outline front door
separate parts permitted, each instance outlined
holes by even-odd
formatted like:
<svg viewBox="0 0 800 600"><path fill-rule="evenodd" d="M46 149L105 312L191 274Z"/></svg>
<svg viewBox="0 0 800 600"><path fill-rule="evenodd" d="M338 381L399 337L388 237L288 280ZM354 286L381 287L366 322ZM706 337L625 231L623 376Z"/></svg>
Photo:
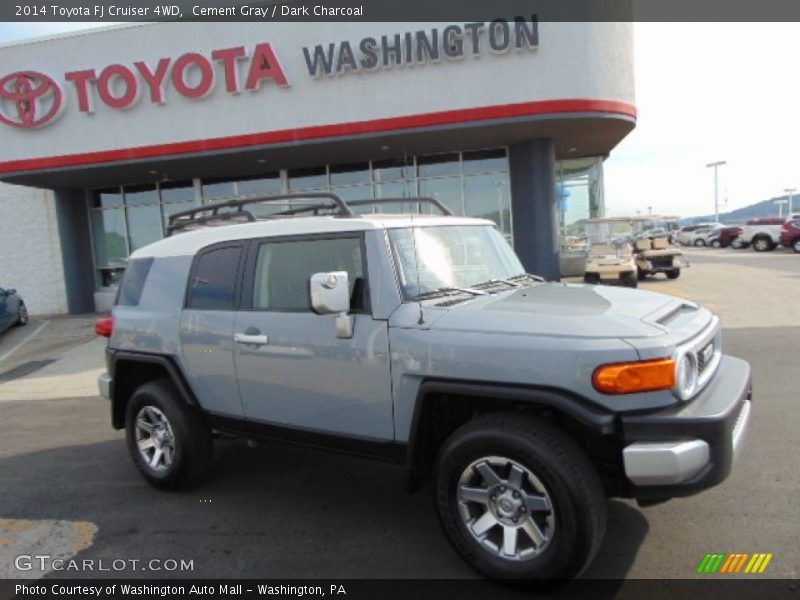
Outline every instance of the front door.
<svg viewBox="0 0 800 600"><path fill-rule="evenodd" d="M240 393L246 417L250 420L323 433L362 437L378 441L391 441L394 435L393 427L387 322L373 319L370 311L365 251L362 234L335 235L255 241L251 245L243 290L242 306L235 321L235 360ZM330 271L348 271L351 293L351 312L355 317L354 336L348 339L337 338L334 315L317 315L311 311L309 303L309 279L312 274Z"/></svg>

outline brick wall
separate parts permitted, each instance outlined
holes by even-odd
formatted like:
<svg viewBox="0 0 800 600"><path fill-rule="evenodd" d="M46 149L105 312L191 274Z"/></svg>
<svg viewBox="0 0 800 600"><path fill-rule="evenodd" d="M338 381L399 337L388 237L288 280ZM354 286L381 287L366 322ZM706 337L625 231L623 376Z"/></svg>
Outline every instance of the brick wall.
<svg viewBox="0 0 800 600"><path fill-rule="evenodd" d="M67 313L67 308L60 242L53 193L50 191L0 183L0 287L16 288L24 300L31 314L52 314Z"/></svg>

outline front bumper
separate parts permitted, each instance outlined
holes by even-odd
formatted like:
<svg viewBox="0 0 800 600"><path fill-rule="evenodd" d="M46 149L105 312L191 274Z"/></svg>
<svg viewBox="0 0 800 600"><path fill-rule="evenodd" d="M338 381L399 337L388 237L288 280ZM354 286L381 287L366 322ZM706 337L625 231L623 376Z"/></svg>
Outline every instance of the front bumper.
<svg viewBox="0 0 800 600"><path fill-rule="evenodd" d="M632 487L632 496L643 499L655 499L691 495L720 483L728 476L745 440L751 415L752 397L750 367L746 361L723 355L717 372L706 388L694 399L666 411L621 417L623 442L623 462L626 476Z"/></svg>

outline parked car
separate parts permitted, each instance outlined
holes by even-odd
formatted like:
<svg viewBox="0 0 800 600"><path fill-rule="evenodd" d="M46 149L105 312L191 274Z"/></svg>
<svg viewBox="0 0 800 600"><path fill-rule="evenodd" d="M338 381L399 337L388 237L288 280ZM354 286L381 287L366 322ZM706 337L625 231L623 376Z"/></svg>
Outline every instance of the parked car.
<svg viewBox="0 0 800 600"><path fill-rule="evenodd" d="M15 289L6 289L0 288L0 332L4 331L10 327L17 325L22 326L28 324L28 313L24 302Z"/></svg>
<svg viewBox="0 0 800 600"><path fill-rule="evenodd" d="M798 217L788 220L781 226L781 230L779 238L779 242L782 246L793 249L794 253L800 253L800 214Z"/></svg>
<svg viewBox="0 0 800 600"><path fill-rule="evenodd" d="M714 230L708 234L705 240L706 245L715 248L722 248L730 246L735 239L740 235L742 228L738 226L724 226Z"/></svg>
<svg viewBox="0 0 800 600"><path fill-rule="evenodd" d="M750 366L744 361L723 354L719 319L705 307L661 294L622 288L546 282L528 273L491 220L456 217L434 199L410 199L437 207L443 215L356 215L355 206L382 204L381 199L346 203L332 193L317 193L295 208L259 221L247 205L299 198L286 195L208 205L171 215L167 238L134 251L129 260L111 316L97 321L96 331L108 338L106 372L99 377L100 394L111 403L112 427L125 430L128 452L144 479L157 488L176 489L199 483L209 472L215 432L307 444L402 464L406 489L415 490L430 480L440 523L453 546L471 566L491 578L550 579L578 576L599 552L606 527L606 496L632 497L647 502L694 494L726 479L741 448L751 411ZM272 483L297 496L302 510L323 513L334 498L308 500L284 472ZM367 478L353 477L350 486L368 485ZM291 535L281 543L303 543Z"/></svg>
<svg viewBox="0 0 800 600"><path fill-rule="evenodd" d="M690 246L706 246L706 241L707 237L720 228L720 225L704 225L706 226L701 226L686 234L684 238L685 239L684 244Z"/></svg>
<svg viewBox="0 0 800 600"><path fill-rule="evenodd" d="M678 243L684 245L692 245L690 242L690 237L697 229L705 227L712 227L719 224L715 223L695 223L697 224L687 225L682 227L678 230L674 240Z"/></svg>
<svg viewBox="0 0 800 600"><path fill-rule="evenodd" d="M785 219L779 218L759 218L746 221L738 238L740 247L747 247L751 245L755 251L760 252L774 250L779 241L782 226L785 222Z"/></svg>

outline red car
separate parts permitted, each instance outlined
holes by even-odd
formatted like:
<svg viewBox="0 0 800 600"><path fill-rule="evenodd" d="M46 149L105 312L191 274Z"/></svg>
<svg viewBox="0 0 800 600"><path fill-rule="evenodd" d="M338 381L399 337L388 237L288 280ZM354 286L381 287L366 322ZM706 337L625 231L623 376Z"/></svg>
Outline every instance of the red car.
<svg viewBox="0 0 800 600"><path fill-rule="evenodd" d="M792 219L787 221L782 225L779 239L779 243L783 246L788 248L792 248L795 253L800 253L800 219Z"/></svg>
<svg viewBox="0 0 800 600"><path fill-rule="evenodd" d="M739 235L742 231L742 228L737 226L732 226L728 227L722 227L714 231L707 239L707 245L715 248L726 247L730 245Z"/></svg>

